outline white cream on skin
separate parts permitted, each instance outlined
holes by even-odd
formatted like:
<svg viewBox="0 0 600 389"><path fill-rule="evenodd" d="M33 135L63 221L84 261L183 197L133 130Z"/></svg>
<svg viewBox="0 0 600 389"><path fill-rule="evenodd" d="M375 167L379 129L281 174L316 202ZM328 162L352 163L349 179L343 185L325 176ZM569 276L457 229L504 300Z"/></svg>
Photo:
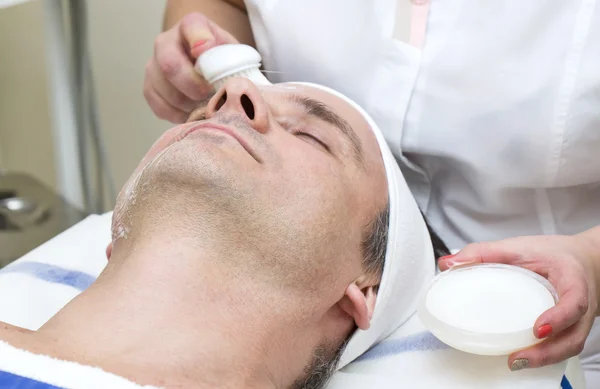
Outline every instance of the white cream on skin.
<svg viewBox="0 0 600 389"><path fill-rule="evenodd" d="M166 153L176 142L174 142L158 153L146 166L144 166L141 170L134 178L130 180L119 195L119 200L116 205L113 214L112 241L114 243L120 239L127 239L130 232L133 226L133 221L130 214L131 207L135 205L138 200L138 196L141 189L140 182L143 174L151 168L158 166ZM141 185L143 188L146 184Z"/></svg>

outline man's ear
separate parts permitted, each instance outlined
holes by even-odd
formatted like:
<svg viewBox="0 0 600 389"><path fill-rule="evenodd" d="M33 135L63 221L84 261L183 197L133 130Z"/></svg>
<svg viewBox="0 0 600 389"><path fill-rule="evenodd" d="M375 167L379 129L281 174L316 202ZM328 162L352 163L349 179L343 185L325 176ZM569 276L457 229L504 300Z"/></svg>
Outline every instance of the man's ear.
<svg viewBox="0 0 600 389"><path fill-rule="evenodd" d="M376 286L371 285L367 286L362 289L356 283L352 283L347 288L344 296L339 303L339 307L346 313L353 318L358 328L362 330L367 330L370 326L370 321L372 318L377 295Z"/></svg>

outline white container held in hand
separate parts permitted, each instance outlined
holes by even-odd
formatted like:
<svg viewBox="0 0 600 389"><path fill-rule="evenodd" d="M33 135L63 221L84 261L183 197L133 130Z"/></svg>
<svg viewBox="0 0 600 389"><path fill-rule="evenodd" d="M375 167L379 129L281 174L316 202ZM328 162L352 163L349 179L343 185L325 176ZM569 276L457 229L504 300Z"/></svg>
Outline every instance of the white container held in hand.
<svg viewBox="0 0 600 389"><path fill-rule="evenodd" d="M436 276L423 296L420 304L418 313L422 322L439 340L456 349L469 353L481 355L507 355L519 350L532 346L542 341L534 336L533 325L541 314L556 304L558 297L554 288L545 278L531 271L519 267L500 264L478 264L455 267Z"/></svg>
<svg viewBox="0 0 600 389"><path fill-rule="evenodd" d="M200 74L217 90L223 86L228 79L235 77L245 77L249 79L256 85L271 85L271 82L261 73L260 68L262 59L259 53L251 46L240 44L227 44L218 46L208 50L199 57L195 64L196 71Z"/></svg>

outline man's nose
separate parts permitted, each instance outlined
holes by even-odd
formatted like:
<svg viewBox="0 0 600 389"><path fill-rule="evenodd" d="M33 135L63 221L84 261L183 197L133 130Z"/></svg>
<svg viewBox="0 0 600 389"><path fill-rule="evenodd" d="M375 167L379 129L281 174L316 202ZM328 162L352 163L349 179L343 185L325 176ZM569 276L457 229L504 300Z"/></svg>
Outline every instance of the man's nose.
<svg viewBox="0 0 600 389"><path fill-rule="evenodd" d="M206 116L209 118L218 113L232 115L243 116L256 131L263 133L267 133L269 126L269 115L267 106L258 89L250 80L242 77L237 77L229 80L224 85L213 97L210 101L207 106Z"/></svg>

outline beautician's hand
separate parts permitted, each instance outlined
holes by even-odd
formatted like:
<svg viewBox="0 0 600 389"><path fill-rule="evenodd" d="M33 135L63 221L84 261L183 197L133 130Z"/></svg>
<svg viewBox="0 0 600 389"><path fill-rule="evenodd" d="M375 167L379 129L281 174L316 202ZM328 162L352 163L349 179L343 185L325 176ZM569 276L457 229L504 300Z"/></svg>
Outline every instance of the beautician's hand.
<svg viewBox="0 0 600 389"><path fill-rule="evenodd" d="M114 243L110 242L107 247L105 252L107 260L110 260L112 253L113 244Z"/></svg>
<svg viewBox="0 0 600 389"><path fill-rule="evenodd" d="M199 13L191 13L186 16L177 24L170 29L158 35L155 41L154 54L151 60L147 63L143 90L145 98L153 111L159 118L175 123L183 123L199 102L207 98L212 90L212 86L194 70L194 64L197 58L205 51L215 46L228 43L238 43L233 36Z"/></svg>
<svg viewBox="0 0 600 389"><path fill-rule="evenodd" d="M534 326L534 335L539 338L549 338L545 341L527 349L516 352L509 356L509 367L513 370L543 366L560 362L580 353L591 328L598 309L598 270L600 270L600 246L585 234L573 236L542 236L522 237L494 242L473 244L467 246L456 255L440 258L439 267L444 270L456 265L468 263L501 263L519 266L535 272L547 278L555 287L559 296L559 302L552 308L543 313L537 320Z"/></svg>

